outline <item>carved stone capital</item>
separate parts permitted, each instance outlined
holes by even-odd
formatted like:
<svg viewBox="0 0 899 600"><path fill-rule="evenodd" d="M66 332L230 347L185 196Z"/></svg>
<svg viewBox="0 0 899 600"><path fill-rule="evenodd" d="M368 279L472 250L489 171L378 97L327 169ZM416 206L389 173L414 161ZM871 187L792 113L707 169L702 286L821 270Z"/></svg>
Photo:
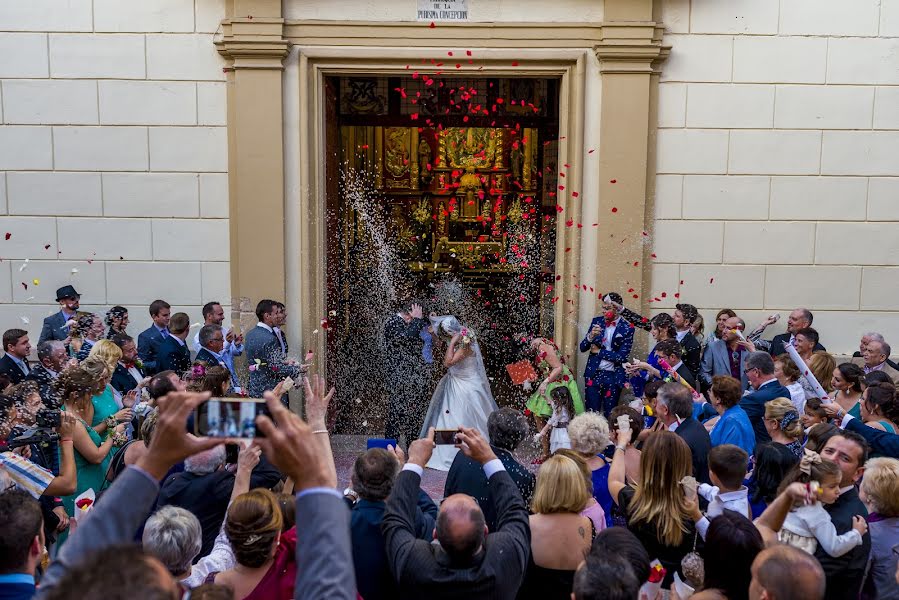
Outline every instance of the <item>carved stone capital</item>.
<svg viewBox="0 0 899 600"><path fill-rule="evenodd" d="M284 18L260 18L246 17L227 19L222 22L222 33L215 41L218 52L232 62L231 67L236 70L244 69L283 70L283 60L289 53L290 41L284 37Z"/></svg>
<svg viewBox="0 0 899 600"><path fill-rule="evenodd" d="M605 73L642 73L651 74L657 72L659 64L669 57L671 47L662 45L663 26L656 22L615 22L602 24L602 41L594 47L594 51L600 62L600 72Z"/></svg>

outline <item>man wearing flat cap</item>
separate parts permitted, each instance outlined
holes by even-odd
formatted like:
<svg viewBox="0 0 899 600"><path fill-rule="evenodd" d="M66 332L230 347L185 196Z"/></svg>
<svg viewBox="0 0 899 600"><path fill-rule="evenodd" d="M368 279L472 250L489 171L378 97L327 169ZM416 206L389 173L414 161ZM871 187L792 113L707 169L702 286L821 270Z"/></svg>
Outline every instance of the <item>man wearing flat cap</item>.
<svg viewBox="0 0 899 600"><path fill-rule="evenodd" d="M69 343L70 326L66 323L75 319L80 305L80 295L71 284L57 289L56 300L60 306L60 311L44 319L39 339L39 344L48 340L56 340Z"/></svg>

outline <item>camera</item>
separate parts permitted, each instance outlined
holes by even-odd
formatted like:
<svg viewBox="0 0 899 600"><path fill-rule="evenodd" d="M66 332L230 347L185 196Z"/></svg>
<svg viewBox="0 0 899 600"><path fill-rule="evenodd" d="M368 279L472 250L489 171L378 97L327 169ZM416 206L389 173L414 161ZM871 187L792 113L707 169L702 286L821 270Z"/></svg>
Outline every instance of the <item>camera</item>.
<svg viewBox="0 0 899 600"><path fill-rule="evenodd" d="M35 424L40 428L54 429L59 427L61 423L61 411L57 409L41 408L37 413L35 417Z"/></svg>
<svg viewBox="0 0 899 600"><path fill-rule="evenodd" d="M32 427L26 430L21 434L13 438L7 439L7 447L11 450L22 446L37 445L41 446L56 442L60 439L59 435L51 429L39 426L37 427Z"/></svg>

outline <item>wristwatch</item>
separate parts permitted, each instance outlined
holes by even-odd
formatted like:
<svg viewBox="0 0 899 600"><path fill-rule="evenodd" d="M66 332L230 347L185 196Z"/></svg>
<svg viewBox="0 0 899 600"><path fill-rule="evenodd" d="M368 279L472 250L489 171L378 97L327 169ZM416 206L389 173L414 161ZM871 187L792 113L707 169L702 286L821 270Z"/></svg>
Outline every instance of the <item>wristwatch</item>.
<svg viewBox="0 0 899 600"><path fill-rule="evenodd" d="M351 502L355 504L359 500L359 495L352 488L348 487L343 490L343 496L351 500Z"/></svg>

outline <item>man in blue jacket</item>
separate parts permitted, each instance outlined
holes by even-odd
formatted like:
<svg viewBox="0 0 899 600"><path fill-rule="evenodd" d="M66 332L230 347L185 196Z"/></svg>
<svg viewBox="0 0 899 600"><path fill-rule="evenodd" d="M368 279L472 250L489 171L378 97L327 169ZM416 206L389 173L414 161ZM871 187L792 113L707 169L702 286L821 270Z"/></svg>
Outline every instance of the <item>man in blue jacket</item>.
<svg viewBox="0 0 899 600"><path fill-rule="evenodd" d="M770 436L764 424L765 408L765 403L778 397L790 398L790 393L788 389L779 383L774 374L774 362L771 356L767 352L757 351L749 354L746 359L744 371L752 390L740 400L739 406L743 408L749 418L754 430L757 444L770 441Z"/></svg>
<svg viewBox="0 0 899 600"><path fill-rule="evenodd" d="M633 344L634 328L620 316L618 306L622 305L622 298L619 293L612 292L603 297L603 314L594 318L586 335L579 345L580 352L590 352L584 371L587 409L593 411L602 411L607 418L612 410L618 403L626 378L623 366L627 361Z"/></svg>

